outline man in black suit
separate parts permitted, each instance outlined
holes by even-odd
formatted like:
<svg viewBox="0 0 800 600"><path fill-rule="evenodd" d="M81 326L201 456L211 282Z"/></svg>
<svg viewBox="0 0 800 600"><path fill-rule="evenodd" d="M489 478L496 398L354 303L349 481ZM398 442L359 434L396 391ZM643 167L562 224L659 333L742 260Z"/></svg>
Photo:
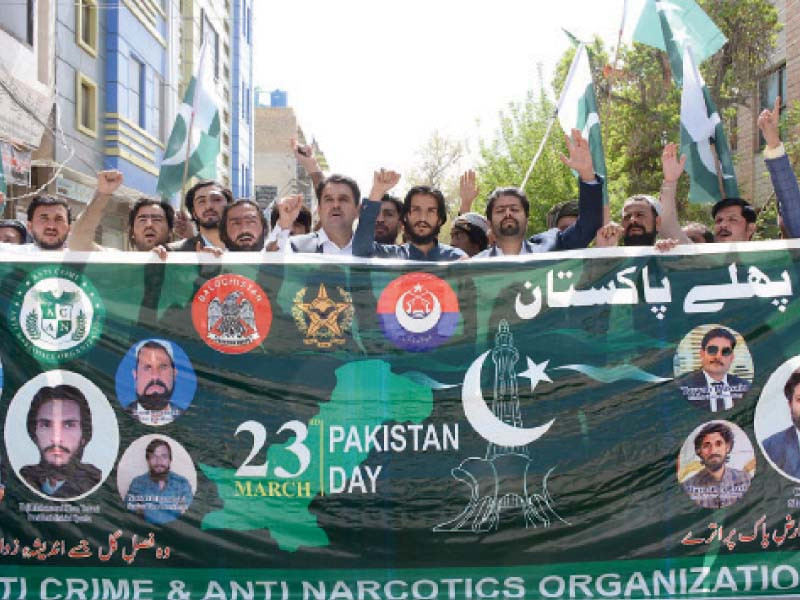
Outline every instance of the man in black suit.
<svg viewBox="0 0 800 600"><path fill-rule="evenodd" d="M735 355L736 338L728 329L717 327L709 330L702 339L699 355L702 367L700 370L689 374L679 381L681 391L689 402L697 407L716 412L732 408L750 389L750 381L728 373Z"/></svg>
<svg viewBox="0 0 800 600"><path fill-rule="evenodd" d="M774 434L762 441L763 449L775 466L788 476L800 479L800 389L796 389L800 383L800 372L795 371L791 375L784 386L784 394L788 401L792 423L788 428Z"/></svg>
<svg viewBox="0 0 800 600"><path fill-rule="evenodd" d="M199 251L204 247L213 246L219 248L226 247L219 237L219 224L225 207L233 203L233 196L231 191L220 183L215 181L204 180L199 182L189 189L185 197L185 205L198 229L198 234L181 241L170 244L169 249L175 251Z"/></svg>

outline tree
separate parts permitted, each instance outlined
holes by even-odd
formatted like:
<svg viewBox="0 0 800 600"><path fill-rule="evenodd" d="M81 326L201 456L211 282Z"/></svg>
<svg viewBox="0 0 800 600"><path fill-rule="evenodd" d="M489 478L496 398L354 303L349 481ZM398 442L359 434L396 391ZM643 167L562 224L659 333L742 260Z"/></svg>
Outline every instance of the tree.
<svg viewBox="0 0 800 600"><path fill-rule="evenodd" d="M591 45L592 63L597 91L609 177L609 191L614 215L624 198L635 193L658 193L661 179L660 156L665 142L679 140L680 90L672 82L669 61L666 54L654 48L636 43L632 48L622 47L619 52L619 65L607 66L608 60L602 41L595 39ZM698 0L699 4L729 39L724 47L699 67L725 123L729 138L735 136L735 111L738 104L749 104L760 76L774 47L777 33L780 28L775 7L767 0ZM687 206L688 179L683 177L678 192L680 216L690 219L707 218L707 207ZM575 50L571 49L560 60L553 81L553 90L560 91Z"/></svg>
<svg viewBox="0 0 800 600"><path fill-rule="evenodd" d="M506 111L500 113L500 127L491 140L480 140L480 162L477 169L481 193L474 210L483 213L488 194L496 187L519 186L544 136L550 120L554 114L555 105L547 96L541 77L541 66L538 92L529 92L525 101L510 104ZM556 123L533 172L524 190L531 201L531 213L529 219L529 230L540 231L546 227L545 218L547 212L555 203L577 197L577 179L558 157L567 150L560 129Z"/></svg>
<svg viewBox="0 0 800 600"><path fill-rule="evenodd" d="M435 129L427 141L418 151L418 161L406 177L408 187L419 185L427 185L442 191L451 204L456 203L458 196L458 179L463 160L466 154L466 146L465 142L443 135Z"/></svg>

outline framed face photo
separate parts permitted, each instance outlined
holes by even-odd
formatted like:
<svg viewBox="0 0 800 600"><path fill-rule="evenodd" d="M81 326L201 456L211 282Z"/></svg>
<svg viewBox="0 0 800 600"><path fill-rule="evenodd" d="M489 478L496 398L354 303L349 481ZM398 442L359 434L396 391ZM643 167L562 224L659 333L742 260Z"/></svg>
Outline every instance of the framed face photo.
<svg viewBox="0 0 800 600"><path fill-rule="evenodd" d="M178 518L189 508L197 489L197 476L195 467L190 455L183 446L170 437L157 434L151 434L138 438L125 450L120 461L117 472L117 482L118 490L127 510L139 515L150 524L165 524Z"/></svg>
<svg viewBox="0 0 800 600"><path fill-rule="evenodd" d="M169 340L152 338L143 340L133 345L124 356L116 372L116 392L120 404L127 413L144 425L161 426L171 423L188 409L193 399L197 386L196 375L188 357L181 347Z"/></svg>
<svg viewBox="0 0 800 600"><path fill-rule="evenodd" d="M12 470L27 487L41 497L57 501L77 500L89 495L98 488L110 473L115 463L119 446L119 434L116 416L103 392L92 382L77 373L61 370L53 370L39 375L30 380L19 389L9 405L4 431L8 461Z"/></svg>
<svg viewBox="0 0 800 600"><path fill-rule="evenodd" d="M752 444L744 431L734 423L722 420L705 422L694 429L686 439L679 452L677 476L679 484L694 503L703 508L719 508L732 505L742 498L749 488L756 469L756 460Z"/></svg>
<svg viewBox="0 0 800 600"><path fill-rule="evenodd" d="M800 484L800 417L800 356L795 356L780 365L770 376L765 384L755 410L754 419L754 429L757 441L769 465L784 477Z"/></svg>
<svg viewBox="0 0 800 600"><path fill-rule="evenodd" d="M709 324L694 328L679 343L674 360L674 383L689 404L703 410L714 413L728 411L741 402L749 392L754 375L753 361L745 340L738 332L719 324Z"/></svg>

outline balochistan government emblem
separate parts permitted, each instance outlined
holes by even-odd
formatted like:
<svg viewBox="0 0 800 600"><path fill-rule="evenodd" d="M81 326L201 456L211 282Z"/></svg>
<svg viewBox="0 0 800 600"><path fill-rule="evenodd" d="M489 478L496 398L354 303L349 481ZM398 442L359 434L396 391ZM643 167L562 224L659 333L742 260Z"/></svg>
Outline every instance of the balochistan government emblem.
<svg viewBox="0 0 800 600"><path fill-rule="evenodd" d="M451 287L443 280L431 274L415 272L404 275L392 281L385 289L379 298L377 311L385 336L402 349L412 351L425 351L439 346L453 334L460 319L460 314L458 300Z"/></svg>
<svg viewBox="0 0 800 600"><path fill-rule="evenodd" d="M105 310L99 294L91 282L81 274L65 267L48 266L31 273L17 290L9 312L9 320L13 332L31 354L41 359L51 361L67 360L77 357L91 348L100 333Z"/></svg>
<svg viewBox="0 0 800 600"><path fill-rule="evenodd" d="M250 279L237 275L230 274L218 276L206 282L195 295L192 306L192 320L197 333L209 346L221 352L234 354L247 352L262 342L266 338L270 328L272 318L271 305L263 289Z"/></svg>
<svg viewBox="0 0 800 600"><path fill-rule="evenodd" d="M317 295L309 302L304 301L307 291L306 287L299 290L295 296L292 313L298 328L304 336L304 344L313 345L320 349L327 349L337 345L343 345L345 341L344 333L350 330L354 314L351 294L338 285L336 289L341 301L336 302L329 296L324 283L320 283Z"/></svg>

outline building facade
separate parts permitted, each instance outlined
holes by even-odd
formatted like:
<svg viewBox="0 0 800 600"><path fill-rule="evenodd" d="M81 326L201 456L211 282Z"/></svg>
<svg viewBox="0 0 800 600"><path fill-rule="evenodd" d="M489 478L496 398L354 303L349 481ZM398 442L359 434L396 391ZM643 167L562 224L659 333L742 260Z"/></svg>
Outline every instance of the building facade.
<svg viewBox="0 0 800 600"><path fill-rule="evenodd" d="M3 156L3 168L8 185L8 198L23 197L30 189L32 182L39 182L39 168L34 166L41 158L41 145L49 140L55 117L53 110L55 91L55 7L53 3L24 0L4 7L0 14L0 80L3 84L0 88L0 146ZM24 198L19 203L13 200L5 203L3 211L6 217L23 216ZM8 157L9 153L16 153L18 158Z"/></svg>
<svg viewBox="0 0 800 600"><path fill-rule="evenodd" d="M762 156L764 142L756 123L761 110L773 107L776 96L781 95L781 111L800 101L800 0L773 0L783 28L778 35L777 43L769 64L760 77L757 91L751 99L748 106L741 106L737 111L736 169L740 195L747 199L751 199L756 205L763 206L774 196L770 180Z"/></svg>
<svg viewBox="0 0 800 600"><path fill-rule="evenodd" d="M295 158L291 145L291 139L296 138L301 145L309 143L300 125L293 108L289 106L286 92L276 90L269 93L270 105L266 104L266 92L257 91L254 119L255 138L253 147L255 163L254 175L255 187L255 198L260 205L266 207L274 200L289 194L303 194L305 203L313 212L315 208L313 201L315 196L311 179ZM326 159L315 139L311 143L318 162L323 170L327 170Z"/></svg>
<svg viewBox="0 0 800 600"><path fill-rule="evenodd" d="M252 42L253 24L253 0L232 0L233 16L232 47L233 88L231 160L232 189L234 197L250 197L254 195L253 180L253 145L254 141L253 116L253 46Z"/></svg>

